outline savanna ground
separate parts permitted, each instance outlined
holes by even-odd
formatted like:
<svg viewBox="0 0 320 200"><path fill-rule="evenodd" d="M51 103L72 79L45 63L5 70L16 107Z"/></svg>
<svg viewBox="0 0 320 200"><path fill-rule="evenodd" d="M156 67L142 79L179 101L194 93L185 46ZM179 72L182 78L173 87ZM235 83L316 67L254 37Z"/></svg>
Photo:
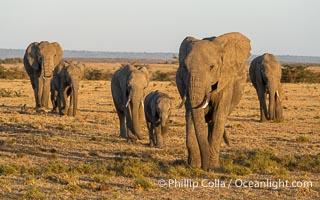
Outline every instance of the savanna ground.
<svg viewBox="0 0 320 200"><path fill-rule="evenodd" d="M226 126L231 145L222 144L221 157L222 172L207 172L191 168L186 164L187 154L185 143L185 131L184 110L173 109L169 130L164 149L148 148L147 126L143 123L144 139L135 143L129 143L118 137L119 133L118 119L113 104L110 89L110 81L82 81L79 96L79 114L75 117L61 116L48 112L36 112L34 108L34 100L32 88L29 80L8 80L0 79L1 96L0 101L0 199L132 199L136 198L155 199L192 199L209 197L217 199L319 199L320 185L320 84L283 84L284 95L283 99L285 121L278 122L259 123L259 105L254 88L248 83L241 101L237 108L230 116ZM159 90L167 93L174 98L174 105L179 105L180 101L174 81L150 81L148 91ZM112 73L120 67L120 63L86 63L87 67ZM173 72L178 68L176 64L151 64L147 66L153 75L158 72ZM283 182L287 181L289 186L275 185L278 180ZM167 184L162 187L157 183L162 180ZM255 187L251 187L248 181L252 181ZM198 187L192 189L192 184L196 186L198 182ZM176 184L168 184L175 180ZM17 68L23 68L20 64Z"/></svg>

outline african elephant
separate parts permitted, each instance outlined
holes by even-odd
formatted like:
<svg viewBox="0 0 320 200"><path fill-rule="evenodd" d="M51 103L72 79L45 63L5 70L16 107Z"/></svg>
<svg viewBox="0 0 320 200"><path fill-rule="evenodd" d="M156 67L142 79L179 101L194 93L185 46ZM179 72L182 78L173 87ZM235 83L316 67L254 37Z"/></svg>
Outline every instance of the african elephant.
<svg viewBox="0 0 320 200"><path fill-rule="evenodd" d="M283 120L282 95L281 83L280 83L282 71L281 73L281 64L273 54L266 53L253 59L250 65L249 72L251 81L256 90L260 104L260 121L264 122L269 119L270 120ZM266 97L269 93L269 107L267 111L266 103Z"/></svg>
<svg viewBox="0 0 320 200"><path fill-rule="evenodd" d="M188 151L188 163L193 167L200 167L204 170L211 170L219 167L219 156L222 138L225 136L225 124L228 116L234 109L241 99L245 85L246 78L245 61L249 58L251 48L249 39L240 33L229 33L216 37L207 38L200 40L190 37L185 38L182 43L179 50L179 67L177 71L176 78L177 87L186 109L186 143Z"/></svg>
<svg viewBox="0 0 320 200"><path fill-rule="evenodd" d="M60 90L61 74L62 70L65 65L65 61L61 61L54 69L53 73L53 77L51 80L50 86L51 96L52 107L52 112L54 112L56 113L58 108L59 108L61 104L60 103L59 88Z"/></svg>
<svg viewBox="0 0 320 200"><path fill-rule="evenodd" d="M171 112L172 107L171 98L166 94L158 91L154 91L154 92L149 93L146 97L144 101L144 106L145 116L149 133L150 146L162 147L163 145L163 138L167 131L168 127L168 123Z"/></svg>
<svg viewBox="0 0 320 200"><path fill-rule="evenodd" d="M43 107L48 108L48 104L50 88L50 84L52 77L54 68L58 65L62 58L63 53L60 44L56 42L50 43L46 41L39 42L41 43L35 42L30 44L26 50L24 57L24 66L27 73L29 75L33 90L34 90L34 95L36 104L36 108L40 108Z"/></svg>
<svg viewBox="0 0 320 200"><path fill-rule="evenodd" d="M68 114L70 117L71 115L75 116L77 112L78 100L78 95L79 85L80 81L83 76L84 69L84 65L74 61L62 61L55 69L53 78L51 82L51 99L53 106L53 112L55 112L57 107L59 107L59 113L62 115ZM66 100L70 97L70 103Z"/></svg>
<svg viewBox="0 0 320 200"><path fill-rule="evenodd" d="M120 124L120 137L127 138L127 140L135 141L137 139L142 139L141 132L141 126L144 115L143 107L144 93L149 83L149 75L148 71L145 67L141 67L137 68L131 65L126 65L115 72L112 77L111 83L111 87L112 95L115 107L119 118Z"/></svg>

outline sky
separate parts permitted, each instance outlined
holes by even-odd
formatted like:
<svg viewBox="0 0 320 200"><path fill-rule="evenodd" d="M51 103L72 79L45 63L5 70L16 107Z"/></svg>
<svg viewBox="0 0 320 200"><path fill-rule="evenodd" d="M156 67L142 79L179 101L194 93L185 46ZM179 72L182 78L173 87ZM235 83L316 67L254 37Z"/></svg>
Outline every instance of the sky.
<svg viewBox="0 0 320 200"><path fill-rule="evenodd" d="M31 42L47 40L59 42L64 50L108 51L115 52L178 52L182 40L187 36L193 36L197 38L216 36L229 32L240 32L245 35L251 40L252 54L259 55L267 52L280 55L320 56L320 1L316 0L27 0L0 0L0 48L25 49Z"/></svg>

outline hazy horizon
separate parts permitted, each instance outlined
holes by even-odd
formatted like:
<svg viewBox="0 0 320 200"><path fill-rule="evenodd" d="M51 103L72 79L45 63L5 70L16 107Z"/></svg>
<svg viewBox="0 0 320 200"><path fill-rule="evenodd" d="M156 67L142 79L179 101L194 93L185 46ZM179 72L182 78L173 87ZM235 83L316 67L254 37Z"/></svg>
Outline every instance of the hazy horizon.
<svg viewBox="0 0 320 200"><path fill-rule="evenodd" d="M2 0L0 4L2 11L0 15L1 27L0 48L9 49L25 49L31 42L44 40L53 41L58 41L64 49L74 51L130 52L177 53L181 42L187 36L193 36L199 38L211 36L217 36L229 32L241 32L251 40L252 54L257 55L268 52L278 55L309 56L320 56L320 40L316 37L320 36L320 27L315 25L319 23L320 15L318 9L320 5L318 1L287 0L275 1L277 0L264 1L242 0L244 1L229 0L218 2L207 0L164 0L160 1L140 0L113 0L105 1L93 0L89 1L35 0L26 1L12 0Z"/></svg>

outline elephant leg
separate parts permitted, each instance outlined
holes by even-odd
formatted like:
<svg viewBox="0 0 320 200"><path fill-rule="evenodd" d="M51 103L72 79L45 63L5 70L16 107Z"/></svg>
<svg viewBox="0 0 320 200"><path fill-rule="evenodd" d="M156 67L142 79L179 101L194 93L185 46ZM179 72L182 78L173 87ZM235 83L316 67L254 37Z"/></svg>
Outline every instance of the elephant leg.
<svg viewBox="0 0 320 200"><path fill-rule="evenodd" d="M279 96L276 95L275 100L275 118L278 120L283 120L283 110L281 101Z"/></svg>
<svg viewBox="0 0 320 200"><path fill-rule="evenodd" d="M162 128L161 125L159 125L155 127L156 144L156 147L161 148L163 145L163 139L161 129Z"/></svg>
<svg viewBox="0 0 320 200"><path fill-rule="evenodd" d="M36 104L36 108L39 107L40 107L40 105L38 99L38 80L35 75L31 74L30 77L30 81L34 92L34 96Z"/></svg>
<svg viewBox="0 0 320 200"><path fill-rule="evenodd" d="M153 130L154 132L153 127L153 126L151 122L147 122L147 126L149 135L149 146L152 147L155 145L154 137Z"/></svg>
<svg viewBox="0 0 320 200"><path fill-rule="evenodd" d="M68 116L72 116L73 112L73 97L72 92L69 97L70 101L69 102L68 112Z"/></svg>
<svg viewBox="0 0 320 200"><path fill-rule="evenodd" d="M119 110L120 109L117 109L118 119L119 117L120 131L120 135L118 135L122 138L127 138L127 129L125 120L125 116L124 112Z"/></svg>
<svg viewBox="0 0 320 200"><path fill-rule="evenodd" d="M56 112L55 113L57 112L58 102L58 97L59 99L58 95L58 91L54 90L55 91L51 91L51 100L53 108L52 107L52 112Z"/></svg>
<svg viewBox="0 0 320 200"><path fill-rule="evenodd" d="M64 115L68 109L68 102L67 97L68 99L67 92L69 88L69 86L63 85L62 85L60 90L61 98L60 96L61 105L59 109L60 114Z"/></svg>
<svg viewBox="0 0 320 200"><path fill-rule="evenodd" d="M197 139L195 132L194 126L191 114L191 110L188 110L186 113L186 144L188 151L188 164L192 166L192 167L199 168L201 167L201 160L200 151Z"/></svg>
<svg viewBox="0 0 320 200"><path fill-rule="evenodd" d="M43 79L40 77L39 79L38 77L34 79L36 80L35 83L35 87L36 85L35 90L36 106L37 108L41 108L42 107L41 100L42 95L43 91Z"/></svg>
<svg viewBox="0 0 320 200"><path fill-rule="evenodd" d="M225 124L227 120L227 117L229 113L229 110L231 102L231 94L230 90L231 89L227 90L222 94L222 98L220 99L219 104L216 111L214 113L212 117L213 119L213 129L211 137L209 140L210 151L209 166L210 169L215 169L219 168L219 158L222 140L225 132Z"/></svg>
<svg viewBox="0 0 320 200"><path fill-rule="evenodd" d="M260 111L260 121L263 122L267 121L268 119L267 115L268 111L267 113L266 100L266 94L262 88L258 87L257 89L258 99L259 97Z"/></svg>
<svg viewBox="0 0 320 200"><path fill-rule="evenodd" d="M212 136L214 125L212 122L209 122L208 125L208 140L209 142ZM229 138L228 140L228 135L225 129L224 130L223 136L224 142L228 145L230 145Z"/></svg>

